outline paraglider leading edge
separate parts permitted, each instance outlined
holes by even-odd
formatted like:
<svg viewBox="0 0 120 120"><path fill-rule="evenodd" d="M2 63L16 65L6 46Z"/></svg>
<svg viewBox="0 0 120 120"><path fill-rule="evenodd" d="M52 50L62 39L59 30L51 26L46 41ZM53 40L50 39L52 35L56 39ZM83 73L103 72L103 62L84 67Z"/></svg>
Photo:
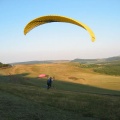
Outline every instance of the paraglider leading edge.
<svg viewBox="0 0 120 120"><path fill-rule="evenodd" d="M38 26L44 24L54 22L64 22L74 24L83 28L87 31L88 31L88 32L90 35L92 42L96 41L95 40L95 36L92 30L86 25L78 21L71 18L65 17L66 16L52 15L48 15L46 16L42 16L35 19L31 21L25 26L24 31L25 36L29 31Z"/></svg>

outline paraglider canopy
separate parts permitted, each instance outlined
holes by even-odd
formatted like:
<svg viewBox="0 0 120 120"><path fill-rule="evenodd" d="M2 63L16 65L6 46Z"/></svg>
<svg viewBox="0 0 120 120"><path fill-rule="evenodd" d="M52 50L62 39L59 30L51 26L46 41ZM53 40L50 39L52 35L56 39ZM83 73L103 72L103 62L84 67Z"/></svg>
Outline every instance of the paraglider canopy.
<svg viewBox="0 0 120 120"><path fill-rule="evenodd" d="M45 74L41 74L37 77L40 78L48 77L49 76Z"/></svg>
<svg viewBox="0 0 120 120"><path fill-rule="evenodd" d="M90 35L92 42L96 41L95 40L95 36L92 30L86 25L78 21L71 18L65 17L66 16L52 15L48 15L46 16L42 16L35 19L28 23L24 29L24 34L26 35L29 31L38 26L44 24L54 22L64 22L74 24L83 28L88 31L88 32Z"/></svg>

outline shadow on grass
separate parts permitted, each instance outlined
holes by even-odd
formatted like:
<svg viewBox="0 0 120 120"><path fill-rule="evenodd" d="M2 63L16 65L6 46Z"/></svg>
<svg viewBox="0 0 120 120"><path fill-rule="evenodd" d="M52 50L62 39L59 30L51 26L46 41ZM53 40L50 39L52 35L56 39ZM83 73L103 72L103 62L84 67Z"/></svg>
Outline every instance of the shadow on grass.
<svg viewBox="0 0 120 120"><path fill-rule="evenodd" d="M107 95L116 96L120 96L120 91L112 90L105 89L101 88L93 87L94 86L80 84L68 82L58 80L54 80L52 84L52 89L56 90L60 90L64 92L64 91L75 92L85 93L96 94ZM38 87L47 89L47 79L41 79L37 77L35 78L28 77L29 73L23 73L23 74L7 75L0 75L0 82L6 83L19 84L23 85L30 86Z"/></svg>
<svg viewBox="0 0 120 120"><path fill-rule="evenodd" d="M6 75L0 75L0 118L4 120L58 120L102 120L116 120L120 119L120 114L119 116L120 110L120 92L111 90L103 89L86 85L65 82L58 80L53 81L52 88L49 90L46 89L46 81L48 80L44 79L34 78L28 77L29 73L22 73L24 74Z"/></svg>

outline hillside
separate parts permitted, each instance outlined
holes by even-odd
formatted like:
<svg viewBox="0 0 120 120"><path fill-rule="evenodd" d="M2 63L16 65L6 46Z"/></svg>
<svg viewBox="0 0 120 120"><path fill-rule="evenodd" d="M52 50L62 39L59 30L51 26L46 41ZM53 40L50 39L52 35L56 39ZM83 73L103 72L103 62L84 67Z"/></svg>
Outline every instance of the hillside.
<svg viewBox="0 0 120 120"><path fill-rule="evenodd" d="M97 59L79 59L79 58L72 60L51 60L37 61L32 61L18 62L10 63L8 64L14 65L29 64L45 64L50 63L48 64L53 63L57 63L72 62L80 62L82 64L83 63L84 64L88 63L86 64L93 64L98 63L96 64L101 63L111 62L120 61L120 56L116 56L114 57L105 58Z"/></svg>
<svg viewBox="0 0 120 120"><path fill-rule="evenodd" d="M5 74L7 75L11 74L12 75L17 74L21 74L25 73L29 74L26 76L31 77L38 77L39 74L44 74L42 73L52 76L56 77L55 78L55 79L68 82L76 83L93 86L103 88L117 90L119 89L120 90L119 86L120 82L120 77L118 76L105 75L104 69L102 69L103 73L100 70L100 68L104 68L104 65L103 65L99 67L95 65L95 68L94 65L92 67L88 67L91 65L82 65L78 63L73 63L69 62L67 63L59 63L43 64L39 64L21 65L16 65L11 68L8 69L3 72L2 68L0 71L0 72ZM115 67L115 68L118 72L120 71L120 67L118 66ZM114 83L113 84L108 86L108 82L109 82L113 81L114 79ZM109 72L108 70L110 69L107 69L108 73ZM112 65L111 67L113 67Z"/></svg>
<svg viewBox="0 0 120 120"><path fill-rule="evenodd" d="M0 69L0 118L3 120L61 120L99 120L103 119L108 120L116 120L120 119L120 86L120 76L112 76L94 72L91 68L86 68L82 66L78 63L73 63L67 62L69 63L62 63L40 64L18 65L14 65L13 67L5 69ZM44 73L55 77L55 79L50 90L47 90L46 86L46 82L47 78L42 79L38 78L38 75Z"/></svg>
<svg viewBox="0 0 120 120"><path fill-rule="evenodd" d="M85 63L89 64L93 64L98 63L96 64L101 63L111 62L120 61L120 56L116 56L114 57L105 58L99 59L80 59L78 58L71 61L72 62L77 62L84 63L85 65Z"/></svg>
<svg viewBox="0 0 120 120"><path fill-rule="evenodd" d="M53 63L60 63L69 62L69 60L46 60L42 61L32 61L18 62L10 63L8 64L15 65L28 64L46 64L50 63L48 64Z"/></svg>
<svg viewBox="0 0 120 120"><path fill-rule="evenodd" d="M4 64L0 62L0 68L7 68L12 66L9 64Z"/></svg>
<svg viewBox="0 0 120 120"><path fill-rule="evenodd" d="M120 86L120 76L114 76L95 73L91 68L84 68L78 63L53 63L51 64L42 64L20 65L16 65L10 68L4 69L0 69L0 118L3 120L61 120L99 120L103 119L108 120L120 120ZM38 79L38 75L42 73L48 74L53 77L54 75L55 79L53 82L51 90L47 90L46 85L46 79L48 78L42 79Z"/></svg>

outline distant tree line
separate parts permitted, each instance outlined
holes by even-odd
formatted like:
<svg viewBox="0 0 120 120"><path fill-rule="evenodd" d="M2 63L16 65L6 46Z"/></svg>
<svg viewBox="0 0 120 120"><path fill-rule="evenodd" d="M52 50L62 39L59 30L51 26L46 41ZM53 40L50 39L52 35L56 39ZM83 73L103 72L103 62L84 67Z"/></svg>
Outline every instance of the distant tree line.
<svg viewBox="0 0 120 120"><path fill-rule="evenodd" d="M0 62L0 68L4 68L11 67L11 65L9 64L4 64Z"/></svg>

